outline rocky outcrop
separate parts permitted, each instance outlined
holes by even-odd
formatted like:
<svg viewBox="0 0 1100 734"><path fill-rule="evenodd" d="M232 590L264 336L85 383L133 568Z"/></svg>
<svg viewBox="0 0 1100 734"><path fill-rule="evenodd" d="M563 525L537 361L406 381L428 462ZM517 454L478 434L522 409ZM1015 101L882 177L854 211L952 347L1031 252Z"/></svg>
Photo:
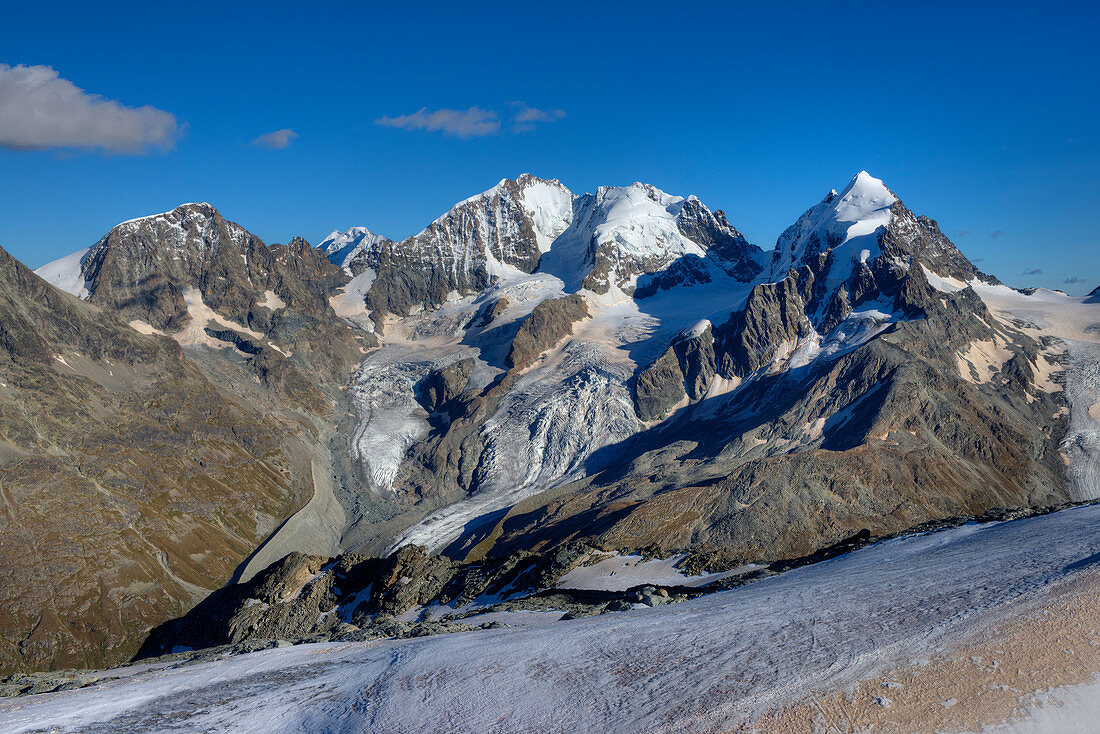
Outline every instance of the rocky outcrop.
<svg viewBox="0 0 1100 734"><path fill-rule="evenodd" d="M670 346L657 360L639 373L636 378L634 392L635 406L638 417L645 422L665 418L671 409L685 398L684 376L674 349Z"/></svg>
<svg viewBox="0 0 1100 734"><path fill-rule="evenodd" d="M717 366L713 330L709 322L703 322L698 330L680 335L658 360L638 374L634 388L635 407L638 417L645 422L666 418L671 409L686 398L695 401L702 399L707 392L716 373Z"/></svg>
<svg viewBox="0 0 1100 734"><path fill-rule="evenodd" d="M431 413L443 412L453 400L459 397L465 389L477 363L471 358L464 358L440 368L433 369L420 383L419 390L422 405Z"/></svg>
<svg viewBox="0 0 1100 734"><path fill-rule="evenodd" d="M418 609L432 606L440 618L475 600L510 595L522 596L553 586L566 572L601 553L597 549L581 544L568 544L548 554L518 553L506 558L476 563L461 563L428 554L421 547L409 544L387 558L348 554L333 559L293 553L269 567L249 582L218 589L186 615L154 629L142 647L138 658L163 655L180 646L198 649L257 640L305 640L319 635L361 639L390 636L411 636L449 631L448 625L412 623Z"/></svg>
<svg viewBox="0 0 1100 734"><path fill-rule="evenodd" d="M582 296L575 294L540 302L523 322L513 340L507 359L507 364L514 369L524 369L532 363L545 351L573 332L573 324L589 316L589 311Z"/></svg>
<svg viewBox="0 0 1100 734"><path fill-rule="evenodd" d="M722 210L709 211L697 198L690 197L684 203L676 219L678 229L689 239L700 244L728 275L742 282L749 282L763 271L763 258L760 248L748 243L744 236L731 225Z"/></svg>
<svg viewBox="0 0 1100 734"><path fill-rule="evenodd" d="M780 349L792 349L797 342L811 335L812 327L806 315L805 295L812 282L812 276L807 268L791 272L782 281L754 286L743 309L735 314L720 330L721 351L720 370L723 376L729 378L747 376L773 360Z"/></svg>

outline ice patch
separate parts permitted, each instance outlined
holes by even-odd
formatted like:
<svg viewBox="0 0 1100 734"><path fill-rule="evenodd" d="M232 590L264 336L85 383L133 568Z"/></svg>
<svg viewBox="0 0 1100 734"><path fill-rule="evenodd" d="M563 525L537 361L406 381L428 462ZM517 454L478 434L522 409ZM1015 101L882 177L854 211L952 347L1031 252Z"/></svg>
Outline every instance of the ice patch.
<svg viewBox="0 0 1100 734"><path fill-rule="evenodd" d="M275 311L286 307L287 303L272 290L267 290L264 294L264 300L258 304L272 311Z"/></svg>
<svg viewBox="0 0 1100 734"><path fill-rule="evenodd" d="M738 575L759 567L755 564L748 564L728 571L690 576L683 574L676 566L685 556L681 555L666 559L645 560L641 555L620 555L615 553L592 565L578 567L571 570L558 581L557 588L566 589L622 591L644 584L667 586L699 587L727 577Z"/></svg>

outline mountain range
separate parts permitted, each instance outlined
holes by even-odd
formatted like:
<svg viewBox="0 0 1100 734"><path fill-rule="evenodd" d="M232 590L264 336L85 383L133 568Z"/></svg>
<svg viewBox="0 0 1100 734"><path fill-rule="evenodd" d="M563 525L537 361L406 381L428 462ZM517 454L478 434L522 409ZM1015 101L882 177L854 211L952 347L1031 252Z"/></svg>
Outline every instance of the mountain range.
<svg viewBox="0 0 1100 734"><path fill-rule="evenodd" d="M557 181L522 175L459 203L418 234L397 242L359 226L329 235L315 248L299 238L269 246L204 203L122 223L89 248L32 272L3 252L0 268L0 423L3 453L0 559L14 571L1 593L0 671L99 666L188 647L266 637L305 637L393 620L427 606L553 586L572 570L606 552L682 558L700 573L808 556L854 537L883 536L939 520L1096 498L1100 473L1100 299L1009 288L976 268L929 218L913 214L884 183L863 172L800 215L769 251L747 242L722 211L641 183L576 196Z"/></svg>

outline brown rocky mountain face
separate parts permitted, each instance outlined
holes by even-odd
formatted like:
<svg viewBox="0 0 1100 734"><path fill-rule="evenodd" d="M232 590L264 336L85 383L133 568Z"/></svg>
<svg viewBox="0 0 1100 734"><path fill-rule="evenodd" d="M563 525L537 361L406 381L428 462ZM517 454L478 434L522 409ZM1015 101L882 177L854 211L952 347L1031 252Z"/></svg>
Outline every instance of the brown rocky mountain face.
<svg viewBox="0 0 1100 734"><path fill-rule="evenodd" d="M227 581L246 557L314 494L314 465L328 462L333 416L344 411L341 389L374 336L338 319L329 303L349 278L303 239L269 247L206 205L186 205L164 215L140 219L116 227L85 255L82 272L89 298L86 302L52 288L4 252L0 274L0 382L0 485L3 495L0 553L8 573L0 618L0 671L95 665L123 662L136 651L150 628L180 614Z"/></svg>
<svg viewBox="0 0 1100 734"><path fill-rule="evenodd" d="M354 329L335 316L327 300L349 281L346 275L301 238L269 247L237 224L227 221L209 204L186 204L166 213L120 224L90 249L81 267L91 303L119 314L124 321L138 320L158 330L174 332L200 319L191 313L212 311L222 319L212 327L221 333L213 338L240 346L245 340L256 346L246 349L255 372L266 384L277 388L295 385L291 390L308 408L319 409L318 396L305 394L307 381L294 373L301 370L309 381L325 383L346 374L348 363L376 342L372 335Z"/></svg>
<svg viewBox="0 0 1100 734"><path fill-rule="evenodd" d="M274 413L263 414L229 398L208 381L170 338L141 335L103 310L52 288L8 255L0 251L0 491L0 551L6 579L0 590L0 670L98 666L125 661L137 648L147 629L184 611L228 578L236 566L279 522L309 498L310 435L300 425Z"/></svg>

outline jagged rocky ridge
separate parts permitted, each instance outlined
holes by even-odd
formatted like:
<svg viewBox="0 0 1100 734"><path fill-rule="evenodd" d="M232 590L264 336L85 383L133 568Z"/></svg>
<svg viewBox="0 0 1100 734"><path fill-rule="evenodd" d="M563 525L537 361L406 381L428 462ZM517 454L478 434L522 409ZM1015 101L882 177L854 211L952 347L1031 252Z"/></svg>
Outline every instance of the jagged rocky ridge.
<svg viewBox="0 0 1100 734"><path fill-rule="evenodd" d="M613 287L632 293L637 286L645 295L680 282L710 282L714 266L735 279L750 280L763 269L763 254L730 225L721 211L712 212L696 199L671 196L649 185L637 183L629 187L602 187L594 194L575 196L556 180L546 181L526 174L461 202L418 234L398 243L359 227L332 234L320 245L334 262L356 275L370 269L375 275L366 300L376 318L389 314L406 316L414 309L442 305L452 291L462 295L483 291L505 268L529 274L538 270L561 277L570 291L582 287L601 295Z"/></svg>

